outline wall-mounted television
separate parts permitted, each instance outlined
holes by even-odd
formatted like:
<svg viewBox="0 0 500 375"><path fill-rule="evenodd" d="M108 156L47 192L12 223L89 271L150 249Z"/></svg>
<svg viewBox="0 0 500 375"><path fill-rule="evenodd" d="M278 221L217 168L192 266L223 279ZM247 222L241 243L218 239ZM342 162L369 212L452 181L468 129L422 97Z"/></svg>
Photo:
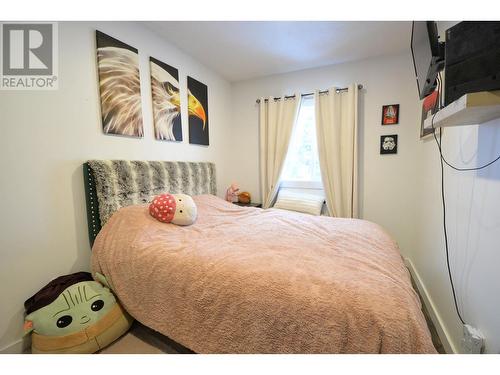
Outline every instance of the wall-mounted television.
<svg viewBox="0 0 500 375"><path fill-rule="evenodd" d="M436 21L413 21L412 25L411 44L411 49L416 77L418 93L421 100L434 91L436 86L436 79L437 75L444 67L444 43L440 43L439 40Z"/></svg>

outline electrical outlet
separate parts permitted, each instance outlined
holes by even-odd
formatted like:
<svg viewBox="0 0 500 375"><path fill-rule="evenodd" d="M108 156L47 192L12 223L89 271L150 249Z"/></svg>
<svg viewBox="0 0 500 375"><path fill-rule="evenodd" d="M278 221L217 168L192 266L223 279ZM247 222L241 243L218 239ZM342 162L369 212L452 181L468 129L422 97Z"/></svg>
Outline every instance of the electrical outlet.
<svg viewBox="0 0 500 375"><path fill-rule="evenodd" d="M484 337L478 329L466 324L463 328L464 336L462 340L462 348L464 353L469 354L480 354L482 351L484 343Z"/></svg>

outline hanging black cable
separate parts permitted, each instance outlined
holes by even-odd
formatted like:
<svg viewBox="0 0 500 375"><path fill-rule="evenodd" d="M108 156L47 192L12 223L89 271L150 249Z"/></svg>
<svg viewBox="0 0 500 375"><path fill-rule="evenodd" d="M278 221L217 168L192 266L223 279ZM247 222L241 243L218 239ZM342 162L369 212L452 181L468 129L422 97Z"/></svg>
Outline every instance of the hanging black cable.
<svg viewBox="0 0 500 375"><path fill-rule="evenodd" d="M449 256L449 250L447 230L446 221L446 208L445 195L444 172L444 168L441 144L442 138L442 134L441 130L439 135L440 139L439 142L436 136L436 130L434 127L434 118L437 112L437 110L432 117L431 123L433 130L433 135L439 150L440 155L441 177L441 192L443 215L443 227L445 244L446 260L448 273L453 296L454 303L457 314L463 325L465 322L461 315L460 310L458 306L454 284L450 265ZM438 111L441 107L441 81L438 77Z"/></svg>
<svg viewBox="0 0 500 375"><path fill-rule="evenodd" d="M439 149L440 155L444 163L448 165L451 168L458 171L475 171L483 169L487 167L500 160L500 155L493 160L479 167L465 168L461 167L457 167L449 163L443 155L441 142L438 142L435 132L434 121L434 116L438 113L436 112L433 116L431 122L431 126L432 124L434 138L437 144ZM437 76L438 86L438 101L439 105L438 109L441 109L441 99L442 82L439 75ZM440 136L441 138L441 131Z"/></svg>
<svg viewBox="0 0 500 375"><path fill-rule="evenodd" d="M456 167L448 162L443 155L442 144L442 132L439 133L439 141L436 135L436 129L434 126L434 119L437 113L437 110L432 117L431 124L433 131L433 136L437 145L440 154L441 176L441 193L443 213L443 226L445 245L446 257L448 273L452 290L455 307L458 316L463 325L465 322L461 315L458 305L456 295L449 259L449 248L446 221L446 207L445 194L444 171L444 164L448 165L451 168L458 171L477 171L485 168L500 160L500 155L493 160L479 167L468 168ZM438 86L438 110L442 109L442 79L439 73L437 78Z"/></svg>

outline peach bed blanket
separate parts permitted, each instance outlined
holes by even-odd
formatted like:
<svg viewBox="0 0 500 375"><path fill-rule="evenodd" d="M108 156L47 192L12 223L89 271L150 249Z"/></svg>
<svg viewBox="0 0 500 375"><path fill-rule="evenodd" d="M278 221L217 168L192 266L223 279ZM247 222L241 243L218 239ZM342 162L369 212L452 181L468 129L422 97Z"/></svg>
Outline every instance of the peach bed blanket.
<svg viewBox="0 0 500 375"><path fill-rule="evenodd" d="M117 211L100 232L93 247L92 270L104 274L126 310L140 322L198 353L435 353L418 297L411 285L409 274L402 261L397 244L377 225L367 221L312 216L275 209L266 210L236 206L211 195L194 196L199 211L195 225L184 227L161 223L150 217L146 205L128 206Z"/></svg>

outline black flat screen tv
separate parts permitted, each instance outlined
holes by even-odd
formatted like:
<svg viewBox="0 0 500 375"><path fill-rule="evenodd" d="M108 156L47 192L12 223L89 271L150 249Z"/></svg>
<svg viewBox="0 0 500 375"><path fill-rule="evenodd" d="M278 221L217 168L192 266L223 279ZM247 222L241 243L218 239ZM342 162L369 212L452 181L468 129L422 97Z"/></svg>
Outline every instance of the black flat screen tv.
<svg viewBox="0 0 500 375"><path fill-rule="evenodd" d="M413 21L412 25L411 44L411 49L416 78L419 97L423 99L434 91L436 86L436 78L438 74L444 67L444 43L439 42L437 27L436 21Z"/></svg>

